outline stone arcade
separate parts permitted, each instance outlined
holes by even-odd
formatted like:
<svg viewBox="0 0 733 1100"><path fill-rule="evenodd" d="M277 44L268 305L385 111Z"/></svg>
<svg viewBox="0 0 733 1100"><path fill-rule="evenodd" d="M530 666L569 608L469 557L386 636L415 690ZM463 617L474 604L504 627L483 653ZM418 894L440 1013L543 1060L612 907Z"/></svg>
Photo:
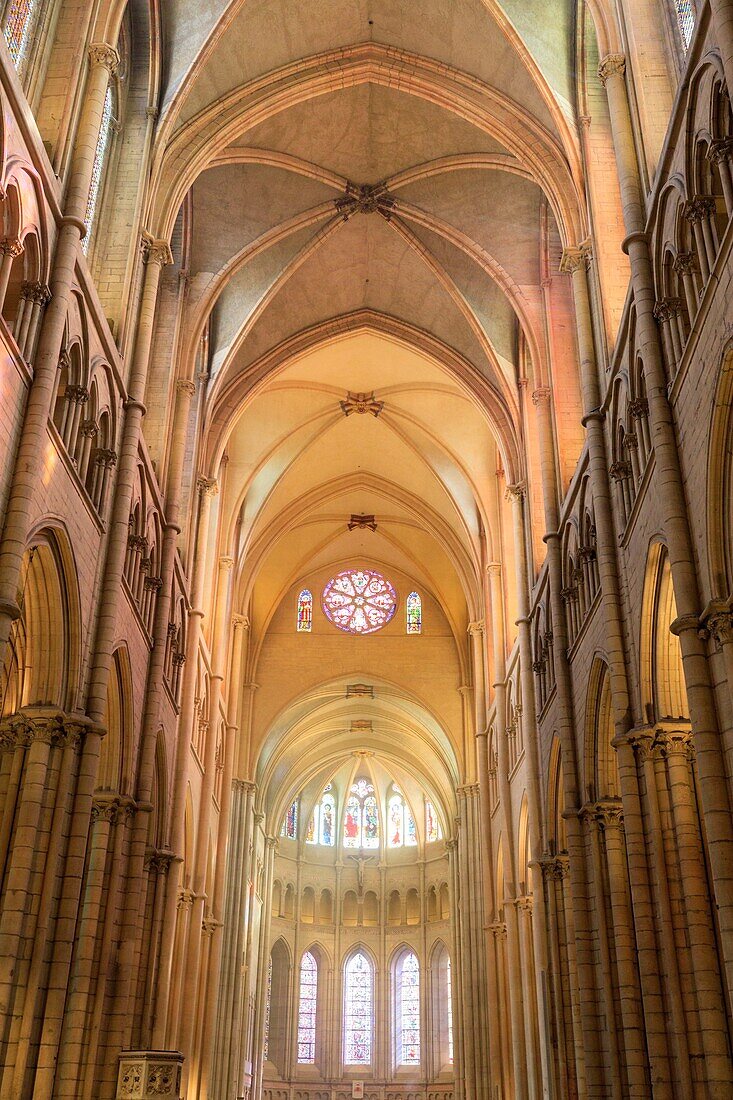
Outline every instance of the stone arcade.
<svg viewBox="0 0 733 1100"><path fill-rule="evenodd" d="M733 0L1 0L0 14L0 1100L730 1100L733 1095L733 185Z"/></svg>

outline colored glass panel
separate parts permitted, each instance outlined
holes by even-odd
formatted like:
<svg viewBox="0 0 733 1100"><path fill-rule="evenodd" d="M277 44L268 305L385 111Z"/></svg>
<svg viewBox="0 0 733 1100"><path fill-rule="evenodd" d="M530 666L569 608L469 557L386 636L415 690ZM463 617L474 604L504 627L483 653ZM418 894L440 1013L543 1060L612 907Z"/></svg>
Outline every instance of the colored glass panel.
<svg viewBox="0 0 733 1100"><path fill-rule="evenodd" d="M431 802L426 801L425 806L426 842L431 844L442 838L442 830L434 808Z"/></svg>
<svg viewBox="0 0 733 1100"><path fill-rule="evenodd" d="M379 822L377 802L373 795L368 795L364 801L363 812L362 848L377 848L379 845Z"/></svg>
<svg viewBox="0 0 733 1100"><path fill-rule="evenodd" d="M318 970L316 960L310 952L306 952L303 957L300 970L300 987L298 1017L297 1050L297 1060L299 1064L311 1064L315 1063L316 1037L317 997Z"/></svg>
<svg viewBox="0 0 733 1100"><path fill-rule="evenodd" d="M402 961L399 978L399 1065L420 1065L420 984L419 963L414 953L410 953Z"/></svg>
<svg viewBox="0 0 733 1100"><path fill-rule="evenodd" d="M305 839L307 844L317 844L318 842L319 833L318 824L320 807L316 805L309 821Z"/></svg>
<svg viewBox="0 0 733 1100"><path fill-rule="evenodd" d="M404 828L405 808L402 798L398 795L394 795L390 800L388 813L389 823L388 842L390 847L394 848L401 847L404 842Z"/></svg>
<svg viewBox="0 0 733 1100"><path fill-rule="evenodd" d="M106 91L101 123L94 155L90 187L84 221L88 231L82 241L82 249L86 253L95 219L96 212L111 135L111 128L113 113L113 92L111 84Z"/></svg>
<svg viewBox="0 0 733 1100"><path fill-rule="evenodd" d="M281 837L294 840L297 839L297 829L298 807L296 800L290 807L284 819L281 829Z"/></svg>
<svg viewBox="0 0 733 1100"><path fill-rule="evenodd" d="M344 1024L344 1064L349 1065L370 1065L372 1057L373 987L371 964L363 953L359 952L346 963L345 978Z"/></svg>
<svg viewBox="0 0 733 1100"><path fill-rule="evenodd" d="M307 588L300 592L298 599L297 612L297 632L311 632L312 628L313 599L312 594Z"/></svg>
<svg viewBox="0 0 733 1100"><path fill-rule="evenodd" d="M320 810L320 843L325 846L333 846L335 842L334 822L335 820L335 803L332 795L326 794L322 800Z"/></svg>
<svg viewBox="0 0 733 1100"><path fill-rule="evenodd" d="M689 47L693 36L695 25L695 12L693 7L692 0L675 0L675 6L679 30L686 51Z"/></svg>
<svg viewBox="0 0 733 1100"><path fill-rule="evenodd" d="M417 845L417 837L415 821L409 806L405 803L405 845L409 847Z"/></svg>
<svg viewBox="0 0 733 1100"><path fill-rule="evenodd" d="M32 38L38 11L38 5L37 0L12 0L7 11L4 28L5 39L14 64L19 67L24 58L28 46Z"/></svg>
<svg viewBox="0 0 733 1100"><path fill-rule="evenodd" d="M344 847L359 848L361 845L361 802L356 796L352 795L347 801L344 819Z"/></svg>
<svg viewBox="0 0 733 1100"><path fill-rule="evenodd" d="M406 631L408 635L417 634L421 634L422 624L422 614L421 597L417 592L413 591L407 598L406 603Z"/></svg>
<svg viewBox="0 0 733 1100"><path fill-rule="evenodd" d="M396 591L390 582L379 573L368 569L352 569L340 573L329 581L324 590L322 600L324 612L329 620L342 631L358 635L365 635L383 628L394 616L397 604Z"/></svg>

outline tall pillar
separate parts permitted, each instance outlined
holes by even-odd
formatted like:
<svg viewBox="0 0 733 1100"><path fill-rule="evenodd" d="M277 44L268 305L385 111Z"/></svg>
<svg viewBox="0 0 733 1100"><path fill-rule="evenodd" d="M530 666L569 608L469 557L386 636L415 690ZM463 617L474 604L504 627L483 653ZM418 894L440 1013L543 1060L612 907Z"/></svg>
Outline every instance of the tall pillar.
<svg viewBox="0 0 733 1100"><path fill-rule="evenodd" d="M729 994L733 989L733 833L731 829L731 804L706 651L700 635L701 603L673 417L654 316L655 290L649 243L645 229L646 213L642 201L625 76L625 57L611 54L602 61L598 72L606 88L627 233L625 248L630 260L638 339L644 372L656 466L654 486L662 516L662 525L666 538L678 615L671 629L679 637L692 726L715 895L718 908L723 953ZM730 0L715 0L715 15L723 29L731 29ZM731 1080L728 1070L720 1083L723 1089L730 1088Z"/></svg>

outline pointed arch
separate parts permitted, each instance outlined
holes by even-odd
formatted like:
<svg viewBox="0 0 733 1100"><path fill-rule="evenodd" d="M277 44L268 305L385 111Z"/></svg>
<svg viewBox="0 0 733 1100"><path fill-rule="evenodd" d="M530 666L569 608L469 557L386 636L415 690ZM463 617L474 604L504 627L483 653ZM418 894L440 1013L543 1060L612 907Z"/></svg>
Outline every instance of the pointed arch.
<svg viewBox="0 0 733 1100"><path fill-rule="evenodd" d="M370 954L361 944L353 949L344 961L343 974L344 999L343 1012L343 1064L347 1066L367 1068L373 1064L374 1026L375 966Z"/></svg>

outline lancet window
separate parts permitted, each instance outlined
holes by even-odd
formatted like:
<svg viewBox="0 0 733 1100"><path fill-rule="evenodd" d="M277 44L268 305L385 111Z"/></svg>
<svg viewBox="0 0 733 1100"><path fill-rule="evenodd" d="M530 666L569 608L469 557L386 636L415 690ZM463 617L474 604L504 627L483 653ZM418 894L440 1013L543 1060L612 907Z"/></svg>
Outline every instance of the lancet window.
<svg viewBox="0 0 733 1100"><path fill-rule="evenodd" d="M329 847L335 844L336 805L330 782L324 789L322 797L315 807L311 816L306 834L306 843L320 845Z"/></svg>
<svg viewBox="0 0 733 1100"><path fill-rule="evenodd" d="M679 31L685 51L689 48L694 31L696 21L693 0L674 0L674 4Z"/></svg>
<svg viewBox="0 0 733 1100"><path fill-rule="evenodd" d="M389 848L397 848L405 846L416 846L417 840L415 821L409 806L397 786L393 784L388 804L388 818L387 839Z"/></svg>
<svg viewBox="0 0 733 1100"><path fill-rule="evenodd" d="M396 1014L397 1030L396 1041L397 1065L402 1066L414 1066L420 1064L420 969L416 955L411 951L400 959L396 973Z"/></svg>
<svg viewBox="0 0 733 1100"><path fill-rule="evenodd" d="M298 813L298 803L296 799L290 806L283 820L281 828L280 836L284 838L293 840L297 839Z"/></svg>
<svg viewBox="0 0 733 1100"><path fill-rule="evenodd" d="M311 632L312 628L313 610L313 597L311 591L307 589L303 589L299 594L297 608L297 632Z"/></svg>
<svg viewBox="0 0 733 1100"><path fill-rule="evenodd" d="M359 951L348 960L345 967L344 998L344 1064L352 1066L369 1066L372 1060L373 1012L373 971L371 963L364 953Z"/></svg>
<svg viewBox="0 0 733 1100"><path fill-rule="evenodd" d="M426 800L425 805L425 837L426 843L434 843L441 839L443 835L441 826L433 805L430 801Z"/></svg>
<svg viewBox="0 0 733 1100"><path fill-rule="evenodd" d="M415 590L408 595L406 602L406 631L408 635L421 634L422 628L422 602L420 596Z"/></svg>
<svg viewBox="0 0 733 1100"><path fill-rule="evenodd" d="M318 973L317 959L307 950L303 956L300 969L300 985L298 1015L297 1050L297 1060L299 1064L315 1064L316 1040Z"/></svg>
<svg viewBox="0 0 733 1100"><path fill-rule="evenodd" d="M378 848L380 839L379 816L378 807L373 785L366 779L360 778L351 787L345 810L343 832L343 845L348 848Z"/></svg>

